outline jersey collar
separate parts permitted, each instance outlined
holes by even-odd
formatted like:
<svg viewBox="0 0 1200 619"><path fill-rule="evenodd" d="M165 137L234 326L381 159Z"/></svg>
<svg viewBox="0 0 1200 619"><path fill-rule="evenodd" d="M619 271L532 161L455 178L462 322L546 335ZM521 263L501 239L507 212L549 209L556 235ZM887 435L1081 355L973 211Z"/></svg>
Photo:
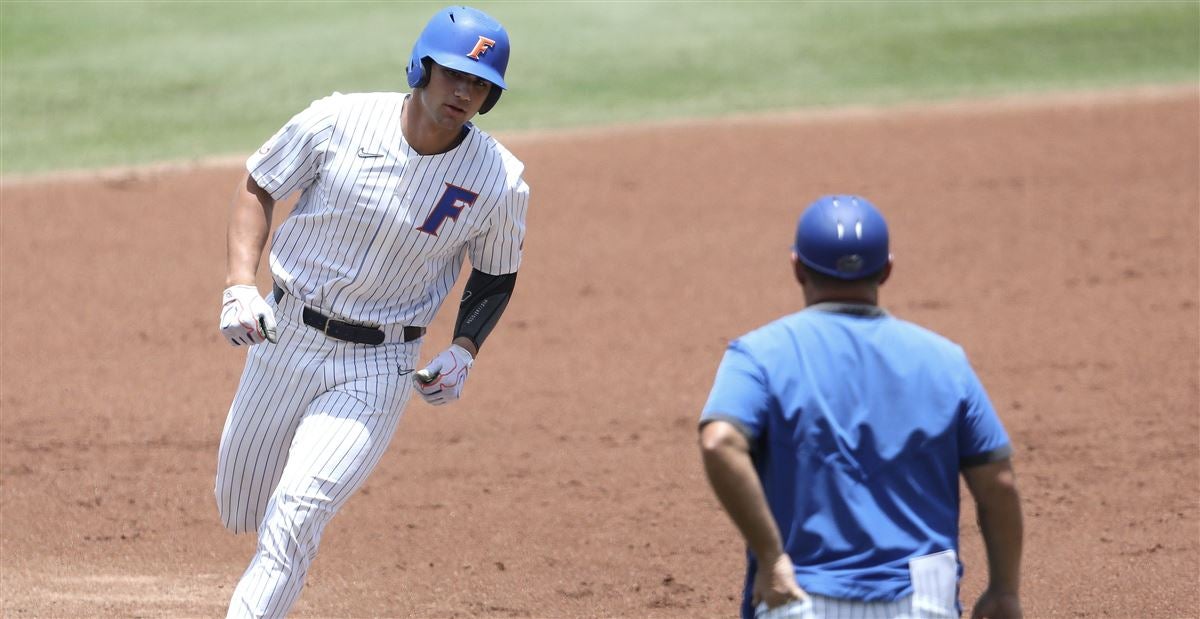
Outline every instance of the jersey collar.
<svg viewBox="0 0 1200 619"><path fill-rule="evenodd" d="M807 309L865 317L881 317L887 315L887 311L876 305L861 303L837 302L822 302L811 305Z"/></svg>

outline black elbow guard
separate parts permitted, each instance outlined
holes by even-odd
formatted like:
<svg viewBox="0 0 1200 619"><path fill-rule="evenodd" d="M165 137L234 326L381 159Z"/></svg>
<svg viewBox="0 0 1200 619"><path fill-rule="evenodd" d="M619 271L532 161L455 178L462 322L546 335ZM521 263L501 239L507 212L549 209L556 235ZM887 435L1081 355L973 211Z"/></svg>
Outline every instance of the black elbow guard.
<svg viewBox="0 0 1200 619"><path fill-rule="evenodd" d="M455 337L467 337L479 348L495 326L507 305L515 286L516 274L491 275L473 269L465 287L459 310L454 333Z"/></svg>

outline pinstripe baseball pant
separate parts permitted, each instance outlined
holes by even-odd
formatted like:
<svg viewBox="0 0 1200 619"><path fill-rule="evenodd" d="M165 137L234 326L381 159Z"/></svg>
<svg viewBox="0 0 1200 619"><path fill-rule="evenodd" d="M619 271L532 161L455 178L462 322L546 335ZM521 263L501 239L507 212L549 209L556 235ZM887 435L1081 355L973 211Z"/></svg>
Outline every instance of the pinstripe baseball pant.
<svg viewBox="0 0 1200 619"><path fill-rule="evenodd" d="M220 440L215 495L223 525L235 533L258 531L257 552L232 596L228 617L284 617L300 593L326 524L371 473L389 444L411 392L409 376L417 361L420 341L369 346L336 341L302 323L300 301L286 294L277 304L270 297L267 302L276 307L279 341L252 346Z"/></svg>
<svg viewBox="0 0 1200 619"><path fill-rule="evenodd" d="M889 602L866 602L834 598L817 595L810 595L808 600L767 610L762 604L755 614L755 619L958 619L959 614L956 610L923 608L914 605L913 595Z"/></svg>
<svg viewBox="0 0 1200 619"><path fill-rule="evenodd" d="M809 598L802 602L796 602L769 610L763 603L755 610L755 619L957 619L960 615L958 608L958 594L957 555L953 549L915 558L908 562L913 594L893 601L879 602L867 602L809 594Z"/></svg>

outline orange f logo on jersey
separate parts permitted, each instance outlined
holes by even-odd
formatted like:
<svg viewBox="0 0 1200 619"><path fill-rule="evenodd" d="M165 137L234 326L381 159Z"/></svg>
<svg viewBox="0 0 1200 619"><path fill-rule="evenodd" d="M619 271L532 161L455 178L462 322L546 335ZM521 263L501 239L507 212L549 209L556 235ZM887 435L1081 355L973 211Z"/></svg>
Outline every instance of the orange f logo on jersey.
<svg viewBox="0 0 1200 619"><path fill-rule="evenodd" d="M496 43L494 40L480 35L476 44L472 51L466 56L474 60L479 60L479 57L483 54L490 48L494 47Z"/></svg>

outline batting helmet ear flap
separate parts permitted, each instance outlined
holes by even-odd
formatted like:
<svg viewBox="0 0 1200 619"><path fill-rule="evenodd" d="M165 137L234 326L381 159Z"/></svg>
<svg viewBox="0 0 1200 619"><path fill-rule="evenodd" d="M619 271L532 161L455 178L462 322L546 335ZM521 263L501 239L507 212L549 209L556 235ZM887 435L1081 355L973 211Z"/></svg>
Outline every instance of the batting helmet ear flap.
<svg viewBox="0 0 1200 619"><path fill-rule="evenodd" d="M480 114L485 114L492 109L499 99L504 90L496 85L492 84L490 91L479 111Z"/></svg>
<svg viewBox="0 0 1200 619"><path fill-rule="evenodd" d="M417 88L426 86L429 82L431 69L431 59L427 57L423 58L418 58L414 55L407 68L407 79L410 87Z"/></svg>

